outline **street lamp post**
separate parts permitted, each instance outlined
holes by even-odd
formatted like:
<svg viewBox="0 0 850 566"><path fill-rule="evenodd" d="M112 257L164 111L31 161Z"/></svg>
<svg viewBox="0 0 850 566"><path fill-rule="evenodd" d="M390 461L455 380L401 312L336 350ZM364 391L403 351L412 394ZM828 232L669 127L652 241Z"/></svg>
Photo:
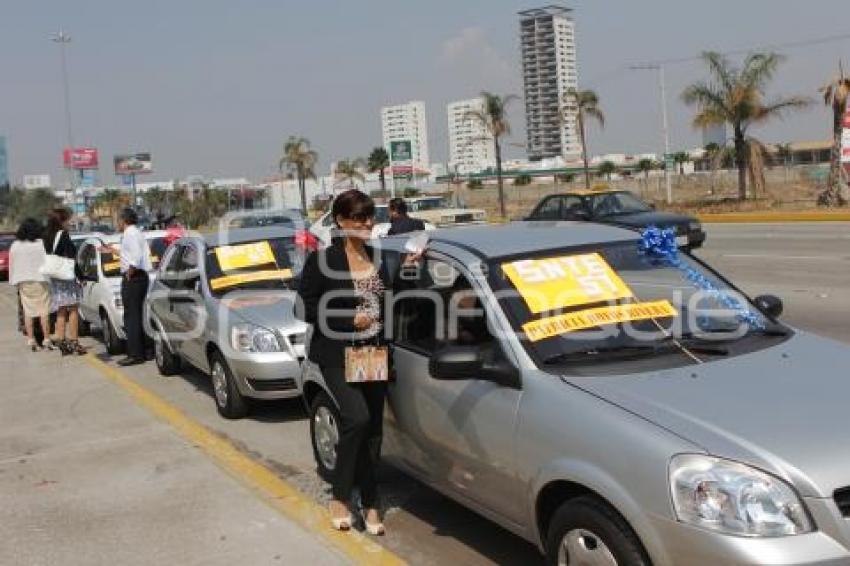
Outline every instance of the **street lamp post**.
<svg viewBox="0 0 850 566"><path fill-rule="evenodd" d="M658 72L661 102L662 118L662 129L664 145L665 176L666 192L666 200L668 204L672 203L672 198L671 175L667 167L667 158L670 153L670 147L669 124L667 108L666 91L665 70L663 65L655 63L629 66L630 70L653 70Z"/></svg>
<svg viewBox="0 0 850 566"><path fill-rule="evenodd" d="M59 44L60 50L61 69L63 88L64 109L67 132L67 142L69 151L71 151L71 158L73 158L73 151L74 145L73 141L71 115L69 89L66 56L66 45L71 42L71 35L64 31L60 30L57 33L51 34L50 39L55 43ZM72 161L69 170L69 180L72 197L72 206L76 214L77 194L75 172Z"/></svg>

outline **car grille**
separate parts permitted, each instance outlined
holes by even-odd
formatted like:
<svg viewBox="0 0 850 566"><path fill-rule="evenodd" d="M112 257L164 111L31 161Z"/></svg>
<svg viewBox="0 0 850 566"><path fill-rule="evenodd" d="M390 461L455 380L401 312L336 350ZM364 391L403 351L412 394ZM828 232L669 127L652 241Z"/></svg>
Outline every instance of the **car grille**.
<svg viewBox="0 0 850 566"><path fill-rule="evenodd" d="M461 214L455 215L454 220L455 223L461 223L472 222L474 219L474 215L470 213L468 214Z"/></svg>
<svg viewBox="0 0 850 566"><path fill-rule="evenodd" d="M844 517L850 518L850 486L835 491L834 496L835 501L840 511Z"/></svg>
<svg viewBox="0 0 850 566"><path fill-rule="evenodd" d="M249 385L256 391L283 391L292 390L297 388L296 382L294 378L286 378L270 380L258 380L249 378L247 380Z"/></svg>

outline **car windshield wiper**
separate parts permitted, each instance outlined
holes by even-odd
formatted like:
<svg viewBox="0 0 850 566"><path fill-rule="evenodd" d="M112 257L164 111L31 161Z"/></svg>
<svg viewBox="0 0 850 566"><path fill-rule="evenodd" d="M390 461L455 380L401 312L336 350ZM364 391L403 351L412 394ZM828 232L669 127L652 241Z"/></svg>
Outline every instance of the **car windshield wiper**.
<svg viewBox="0 0 850 566"><path fill-rule="evenodd" d="M683 348L693 353L721 356L728 355L728 349L724 347L711 345L704 340L684 338L678 338L674 341L673 336L654 343L645 345L627 345L599 348L592 348L570 352L564 352L550 356L543 360L544 365L548 365L576 360L597 359L607 361L679 352L683 352Z"/></svg>

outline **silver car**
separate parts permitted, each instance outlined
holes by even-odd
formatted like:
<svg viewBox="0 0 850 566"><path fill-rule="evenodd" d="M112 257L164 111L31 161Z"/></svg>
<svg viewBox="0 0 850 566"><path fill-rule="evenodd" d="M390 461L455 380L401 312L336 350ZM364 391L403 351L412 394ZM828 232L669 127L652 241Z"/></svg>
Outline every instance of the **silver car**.
<svg viewBox="0 0 850 566"><path fill-rule="evenodd" d="M850 429L848 415L850 350L844 346L780 324L781 300L767 295L750 300L710 267L681 251L675 264L639 251L639 235L621 228L585 223L536 222L436 231L414 287L422 292L396 298L393 308L395 382L390 383L383 450L388 461L455 500L537 545L550 564L647 565L791 564L850 565ZM329 475L335 467L338 411L318 366L306 361L302 375L304 398L310 409L313 447L320 471ZM470 320L455 322L452 296L465 291L476 301ZM383 240L388 259L403 250L403 237Z"/></svg>
<svg viewBox="0 0 850 566"><path fill-rule="evenodd" d="M295 231L287 228L274 227L226 230L211 236L187 236L178 240L169 248L160 265L155 282L146 301L150 334L154 341L155 360L161 375L171 375L179 371L184 362L211 376L218 413L227 418L239 418L247 415L250 399L280 399L300 396L300 388L297 380L304 355L305 324L294 318L294 291L289 290L303 263L303 255L294 242Z"/></svg>

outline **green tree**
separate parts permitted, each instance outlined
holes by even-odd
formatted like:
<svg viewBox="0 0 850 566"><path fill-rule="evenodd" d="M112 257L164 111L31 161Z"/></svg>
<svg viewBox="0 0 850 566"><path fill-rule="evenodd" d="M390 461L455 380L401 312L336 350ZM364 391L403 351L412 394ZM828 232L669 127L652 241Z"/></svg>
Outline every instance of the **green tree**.
<svg viewBox="0 0 850 566"><path fill-rule="evenodd" d="M738 170L738 190L740 199L747 199L747 179L756 180L764 174L758 168L763 162L763 147L758 140L748 135L750 127L763 124L773 118L782 117L787 111L807 107L811 101L803 97L793 97L765 100L765 90L783 59L777 53L755 53L746 57L741 67L735 66L720 53L707 52L702 55L712 78L708 81L701 81L688 86L682 94L683 101L689 105L697 107L697 113L693 120L693 125L700 129L719 124L731 124L735 151L735 164Z"/></svg>
<svg viewBox="0 0 850 566"><path fill-rule="evenodd" d="M595 120L604 129L605 117L599 105L599 96L592 90L580 91L571 87L564 95L564 106L561 111L562 121L571 116L575 116L577 128L582 149L582 157L584 166L585 188L590 191L590 172L587 148L587 123L589 119Z"/></svg>
<svg viewBox="0 0 850 566"><path fill-rule="evenodd" d="M26 218L31 217L43 222L46 220L48 210L61 206L61 201L50 189L42 188L26 190L19 188L12 188L7 191L3 191L0 200L0 206L3 212L3 224L10 228L14 228Z"/></svg>
<svg viewBox="0 0 850 566"><path fill-rule="evenodd" d="M692 160L688 152L676 152L673 156L673 160L678 166L680 175L684 175L684 165Z"/></svg>
<svg viewBox="0 0 850 566"><path fill-rule="evenodd" d="M93 211L105 212L111 219L113 226L117 226L118 215L122 208L129 204L129 195L118 189L112 189L106 188L94 198L93 205Z"/></svg>
<svg viewBox="0 0 850 566"><path fill-rule="evenodd" d="M617 172L618 168L614 162L605 160L600 164L597 169L598 175L607 177L605 178L610 181L613 174Z"/></svg>
<svg viewBox="0 0 850 566"><path fill-rule="evenodd" d="M318 159L318 153L311 149L309 140L303 137L290 136L284 145L283 152L278 165L280 172L288 171L297 180L300 196L302 214L307 215L306 188L306 180L310 178L315 179L315 169Z"/></svg>
<svg viewBox="0 0 850 566"><path fill-rule="evenodd" d="M367 163L368 171L372 173L377 172L379 176L381 191L386 193L385 169L390 166L390 161L388 153L384 147L375 147L368 156Z"/></svg>
<svg viewBox="0 0 850 566"><path fill-rule="evenodd" d="M162 189L157 186L149 189L142 194L142 200L148 212L154 215L158 215L167 216L171 211L170 200L170 196L169 192Z"/></svg>
<svg viewBox="0 0 850 566"><path fill-rule="evenodd" d="M637 167L638 171L644 174L644 179L648 181L649 174L654 168L653 160L645 158L639 160Z"/></svg>
<svg viewBox="0 0 850 566"><path fill-rule="evenodd" d="M356 181L364 181L365 177L362 171L366 164L362 158L355 158L353 159L344 159L337 162L333 173L335 178L343 182L347 182L350 188L357 188Z"/></svg>
<svg viewBox="0 0 850 566"><path fill-rule="evenodd" d="M843 124L843 119L846 113L850 96L850 77L845 76L843 66L839 65L839 74L829 83L823 86L820 90L826 105L832 108L833 144L831 154L830 171L826 188L819 197L819 203L826 205L847 205L847 199L844 194L844 187L846 187L846 175L841 163L841 155Z"/></svg>
<svg viewBox="0 0 850 566"><path fill-rule="evenodd" d="M464 120L471 119L481 124L488 133L487 139L492 139L494 146L500 213L502 218L507 218L504 193L502 166L502 137L510 134L510 125L507 114L507 107L514 100L518 98L514 95L501 96L485 91L481 93L483 104L483 110L470 110L464 114Z"/></svg>

